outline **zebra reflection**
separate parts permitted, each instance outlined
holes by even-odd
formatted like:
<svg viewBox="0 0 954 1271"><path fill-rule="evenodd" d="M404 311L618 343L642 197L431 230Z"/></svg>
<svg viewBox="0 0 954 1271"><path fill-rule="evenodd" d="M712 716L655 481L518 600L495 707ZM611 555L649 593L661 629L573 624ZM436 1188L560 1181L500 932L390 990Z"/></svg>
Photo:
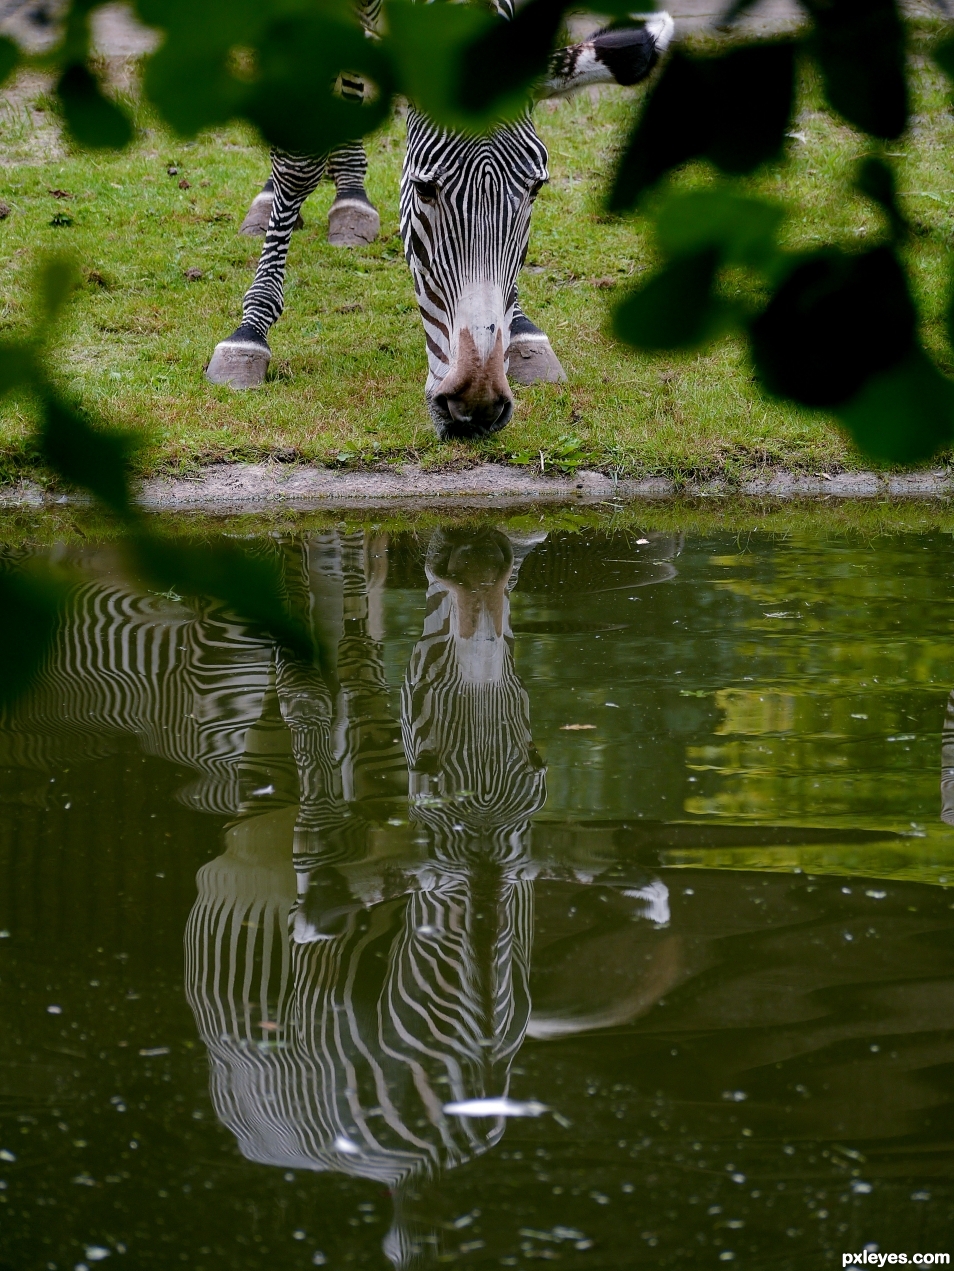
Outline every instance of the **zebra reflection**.
<svg viewBox="0 0 954 1271"><path fill-rule="evenodd" d="M227 851L201 870L186 937L188 994L211 1061L211 1091L216 1111L248 1159L292 1169L331 1170L380 1181L395 1195L395 1221L384 1248L394 1265L406 1266L422 1249L401 1218L401 1197L409 1181L461 1164L500 1141L503 1119L447 1116L445 1104L508 1093L510 1066L528 1031L533 869L528 848L529 823L545 801L544 767L530 737L528 698L514 670L508 602L523 558L544 535L521 538L491 529L474 532L436 532L426 554L428 589L424 634L413 652L402 693L400 734L387 714L387 688L378 651L366 628L367 592L350 597L356 616L342 622L337 647L340 681L359 681L363 714L383 738L403 736L413 840L403 856L382 855L358 788L369 748L340 742L342 716L327 678L278 651L260 721L247 734L247 784L277 792L275 774L291 755L298 775L299 805L267 810L251 803L226 835ZM397 774L395 751L379 741L372 764ZM286 727L286 755L275 742L282 721ZM350 767L351 792L341 774Z"/></svg>

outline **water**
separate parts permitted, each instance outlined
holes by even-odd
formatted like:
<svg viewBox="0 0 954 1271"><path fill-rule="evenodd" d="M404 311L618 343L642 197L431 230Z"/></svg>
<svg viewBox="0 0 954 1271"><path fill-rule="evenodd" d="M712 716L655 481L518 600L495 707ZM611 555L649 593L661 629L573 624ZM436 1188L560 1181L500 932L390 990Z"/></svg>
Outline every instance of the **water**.
<svg viewBox="0 0 954 1271"><path fill-rule="evenodd" d="M110 546L55 549L79 574L75 606L41 681L0 730L3 814L0 824L0 1258L6 1268L163 1267L521 1266L540 1259L575 1267L841 1267L845 1251L953 1252L954 744L945 757L943 723L954 676L954 544L946 533L878 537L613 531L533 517L399 533L341 528L261 538L320 640L321 669L304 667L219 609L131 591Z"/></svg>

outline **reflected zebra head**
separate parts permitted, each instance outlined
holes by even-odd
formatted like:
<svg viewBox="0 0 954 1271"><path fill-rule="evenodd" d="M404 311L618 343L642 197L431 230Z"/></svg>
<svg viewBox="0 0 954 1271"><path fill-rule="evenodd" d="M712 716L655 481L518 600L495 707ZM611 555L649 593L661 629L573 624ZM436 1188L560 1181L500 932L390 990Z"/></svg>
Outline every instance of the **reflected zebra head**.
<svg viewBox="0 0 954 1271"><path fill-rule="evenodd" d="M441 438L470 438L488 435L504 427L513 413L513 396L507 381L507 355L516 294L516 278L527 251L532 203L548 176L548 154L528 117L483 137L445 132L412 108L408 117L408 146L401 180L401 232L425 329L429 369L425 396L438 433Z"/></svg>

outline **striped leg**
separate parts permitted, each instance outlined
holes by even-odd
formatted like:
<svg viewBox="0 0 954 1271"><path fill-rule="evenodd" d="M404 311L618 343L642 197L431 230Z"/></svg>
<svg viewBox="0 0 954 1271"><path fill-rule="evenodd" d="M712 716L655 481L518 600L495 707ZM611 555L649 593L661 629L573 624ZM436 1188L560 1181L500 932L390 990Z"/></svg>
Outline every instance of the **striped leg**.
<svg viewBox="0 0 954 1271"><path fill-rule="evenodd" d="M376 239L380 230L380 219L364 188L368 162L363 144L359 141L343 146L329 154L325 177L335 181L336 197L329 211L328 242L333 245L351 247L369 244Z"/></svg>
<svg viewBox="0 0 954 1271"><path fill-rule="evenodd" d="M538 382L564 382L568 378L551 346L547 335L528 318L523 311L518 296L514 302L508 357L509 361L508 378L511 383L526 385Z"/></svg>
<svg viewBox="0 0 954 1271"><path fill-rule="evenodd" d="M228 338L217 345L206 372L207 377L211 382L239 388L255 387L263 382L271 355L267 341L268 330L282 314L284 297L284 274L291 235L303 203L317 186L325 170L326 160L274 153L272 157L273 204L268 229L254 280L244 298L242 323Z"/></svg>

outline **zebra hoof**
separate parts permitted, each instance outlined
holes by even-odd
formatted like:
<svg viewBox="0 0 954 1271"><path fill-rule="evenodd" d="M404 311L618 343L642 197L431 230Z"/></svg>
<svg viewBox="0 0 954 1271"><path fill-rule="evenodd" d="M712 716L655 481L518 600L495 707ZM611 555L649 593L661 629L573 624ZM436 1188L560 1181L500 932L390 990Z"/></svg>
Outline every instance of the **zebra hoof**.
<svg viewBox="0 0 954 1271"><path fill-rule="evenodd" d="M567 381L567 376L546 335L542 331L517 336L511 341L508 351L509 366L508 378L513 384L528 385L540 382L558 383Z"/></svg>
<svg viewBox="0 0 954 1271"><path fill-rule="evenodd" d="M328 213L328 243L335 246L350 247L364 246L374 242L380 231L380 219L377 211L370 202L358 198L346 197L335 200Z"/></svg>
<svg viewBox="0 0 954 1271"><path fill-rule="evenodd" d="M236 389L247 389L260 386L264 381L271 355L267 345L247 340L228 339L221 342L217 345L205 373L207 380L214 384L228 385Z"/></svg>
<svg viewBox="0 0 954 1271"><path fill-rule="evenodd" d="M266 191L261 191L254 199L239 230L241 234L249 236L264 236L267 232L274 199L273 193ZM304 222L300 213L293 228L297 230L304 228Z"/></svg>

